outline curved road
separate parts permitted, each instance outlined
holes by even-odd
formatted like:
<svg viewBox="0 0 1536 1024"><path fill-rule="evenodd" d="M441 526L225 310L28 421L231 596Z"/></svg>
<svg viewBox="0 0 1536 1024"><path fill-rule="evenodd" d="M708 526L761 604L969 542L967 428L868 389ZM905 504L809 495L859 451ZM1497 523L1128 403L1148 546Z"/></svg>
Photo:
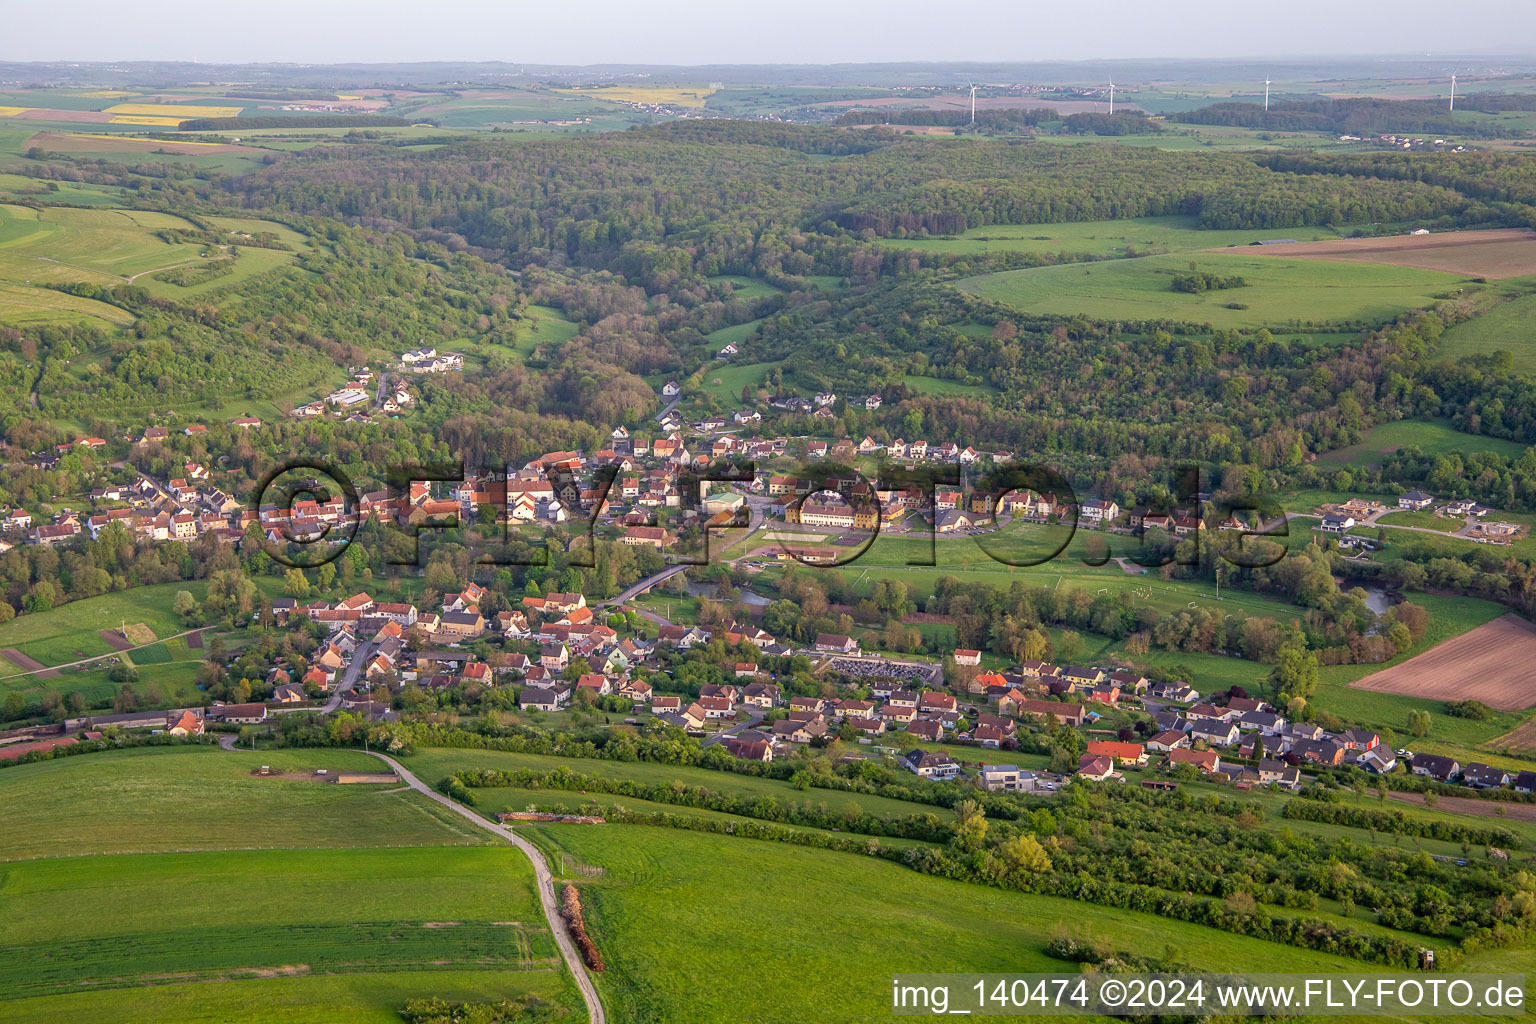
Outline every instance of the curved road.
<svg viewBox="0 0 1536 1024"><path fill-rule="evenodd" d="M530 842L504 826L492 823L426 785L394 759L384 754L370 751L369 753L385 762L413 789L464 817L474 824L513 844L527 855L534 869L544 913L564 959L582 994L592 1024L605 1024L605 1015L595 987L582 961L556 902L553 877L543 853Z"/></svg>

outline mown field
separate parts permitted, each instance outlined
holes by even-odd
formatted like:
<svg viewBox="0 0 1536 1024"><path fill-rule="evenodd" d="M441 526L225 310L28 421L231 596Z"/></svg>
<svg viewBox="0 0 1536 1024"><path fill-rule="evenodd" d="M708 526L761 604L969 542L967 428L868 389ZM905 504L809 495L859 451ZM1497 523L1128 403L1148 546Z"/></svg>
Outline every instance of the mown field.
<svg viewBox="0 0 1536 1024"><path fill-rule="evenodd" d="M22 615L0 626L0 649L14 648L46 665L55 665L113 653L113 649L97 632L103 629L117 630L124 624L143 623L162 639L185 630L181 620L171 611L175 593L184 589L200 600L206 591L206 583L199 580L139 587L67 603L44 612Z"/></svg>
<svg viewBox="0 0 1536 1024"><path fill-rule="evenodd" d="M86 755L0 770L0 801L9 809L0 827L0 1017L8 1021L56 1020L389 1022L411 998L437 997L478 1002L537 997L549 1021L586 1020L541 912L527 858L411 792L251 777L250 768L266 761L281 769L378 768L377 760L350 751L235 752L174 746Z"/></svg>
<svg viewBox="0 0 1536 1024"><path fill-rule="evenodd" d="M352 751L310 750L255 752L179 746L140 748L60 759L0 769L0 786L8 811L0 819L0 857L10 860L64 856L255 848L280 849L487 845L492 839L419 795L375 785L345 786L311 781L251 776L264 763L280 771L377 771L378 760Z"/></svg>
<svg viewBox="0 0 1536 1024"><path fill-rule="evenodd" d="M1034 313L1130 320L1168 319L1209 324L1219 328L1256 328L1261 326L1360 320L1384 321L1404 311L1433 304L1437 296L1451 294L1465 278L1460 275L1411 268L1260 257L1234 253L1205 253L1198 255L1168 255L1008 271L964 279L957 283L963 290ZM1244 278L1246 286L1192 294L1173 291L1172 276L1189 271L1192 263L1199 271Z"/></svg>

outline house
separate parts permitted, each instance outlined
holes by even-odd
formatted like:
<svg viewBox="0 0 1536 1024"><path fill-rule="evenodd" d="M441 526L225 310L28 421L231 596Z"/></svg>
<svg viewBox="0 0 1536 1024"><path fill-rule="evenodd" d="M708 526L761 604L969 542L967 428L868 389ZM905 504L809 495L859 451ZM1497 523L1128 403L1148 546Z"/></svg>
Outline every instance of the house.
<svg viewBox="0 0 1536 1024"><path fill-rule="evenodd" d="M223 723L240 724L260 724L266 721L268 708L265 704L254 703L215 706L207 711L207 717Z"/></svg>
<svg viewBox="0 0 1536 1024"><path fill-rule="evenodd" d="M1173 750L1167 753L1166 763L1170 768L1183 764L1189 764L1196 768L1203 774L1210 774L1219 771L1221 766L1220 758L1215 751Z"/></svg>
<svg viewBox="0 0 1536 1024"><path fill-rule="evenodd" d="M1300 782L1300 772L1298 768L1288 765L1282 761L1266 758L1259 760L1257 768L1258 779L1261 784L1272 784L1284 786L1293 790L1299 788Z"/></svg>
<svg viewBox="0 0 1536 1024"><path fill-rule="evenodd" d="M915 720L907 724L905 731L921 740L932 742L937 742L942 739L944 730L942 725L939 721L928 719Z"/></svg>
<svg viewBox="0 0 1536 1024"><path fill-rule="evenodd" d="M700 696L695 703L703 709L708 719L720 719L732 717L735 713L734 701L730 697L722 696Z"/></svg>
<svg viewBox="0 0 1536 1024"><path fill-rule="evenodd" d="M681 391L679 383L674 380L669 380L663 386L661 390L662 397L667 399L678 397Z"/></svg>
<svg viewBox="0 0 1536 1024"><path fill-rule="evenodd" d="M1318 740L1304 740L1293 744L1289 753L1305 763L1335 766L1343 763L1345 747L1327 738Z"/></svg>
<svg viewBox="0 0 1536 1024"><path fill-rule="evenodd" d="M859 652L860 646L857 641L846 635L823 633L816 636L815 647L817 651L835 652L845 654L855 654Z"/></svg>
<svg viewBox="0 0 1536 1024"><path fill-rule="evenodd" d="M1410 770L1414 775L1427 776L1441 782L1448 782L1461 772L1461 766L1454 758L1431 754L1415 754L1410 761Z"/></svg>
<svg viewBox="0 0 1536 1024"><path fill-rule="evenodd" d="M651 699L651 710L653 714L674 713L681 711L681 697L667 695L657 695Z"/></svg>
<svg viewBox="0 0 1536 1024"><path fill-rule="evenodd" d="M306 698L306 694L302 687L291 683L285 683L275 687L273 698L276 702L285 704L303 702Z"/></svg>
<svg viewBox="0 0 1536 1024"><path fill-rule="evenodd" d="M1530 771L1521 771L1513 778L1513 785L1516 792L1524 794L1529 794L1536 791L1536 772Z"/></svg>
<svg viewBox="0 0 1536 1024"><path fill-rule="evenodd" d="M825 736L828 730L825 721L819 717L799 721L783 720L773 723L772 732L775 739L801 744L809 744L815 739Z"/></svg>
<svg viewBox="0 0 1536 1024"><path fill-rule="evenodd" d="M1235 744L1241 736L1237 725L1232 723L1205 719L1193 722L1190 732L1190 741L1204 740L1208 745L1226 747Z"/></svg>
<svg viewBox="0 0 1536 1024"><path fill-rule="evenodd" d="M903 758L904 767L921 777L936 780L949 780L961 776L960 766L946 753L914 749Z"/></svg>
<svg viewBox="0 0 1536 1024"><path fill-rule="evenodd" d="M680 717L685 728L690 731L701 731L708 719L708 713L696 702L691 704L680 712Z"/></svg>
<svg viewBox="0 0 1536 1024"><path fill-rule="evenodd" d="M1171 729L1161 731L1149 738L1146 744L1148 750L1159 752L1168 752L1173 750L1188 749L1190 745L1189 737L1181 730Z"/></svg>
<svg viewBox="0 0 1536 1024"><path fill-rule="evenodd" d="M537 686L530 686L523 689L519 697L519 706L525 710L533 710L553 712L557 710L560 703L559 696L553 688Z"/></svg>
<svg viewBox="0 0 1536 1024"><path fill-rule="evenodd" d="M1053 716L1060 723L1080 727L1086 719L1086 708L1081 704L1033 699L1026 699L1018 702L1018 714L1023 715Z"/></svg>
<svg viewBox="0 0 1536 1024"><path fill-rule="evenodd" d="M1377 774L1386 774L1392 771L1396 766L1397 760L1394 754L1385 748L1377 747L1360 754L1356 762L1362 769Z"/></svg>
<svg viewBox="0 0 1536 1024"><path fill-rule="evenodd" d="M1463 784L1476 789L1498 788L1508 784L1512 778L1508 771L1477 762L1472 762L1465 766L1462 773Z"/></svg>
<svg viewBox="0 0 1536 1024"><path fill-rule="evenodd" d="M738 759L762 762L771 762L773 758L772 744L765 740L750 740L733 737L728 737L722 741L722 745L727 752Z"/></svg>
<svg viewBox="0 0 1536 1024"><path fill-rule="evenodd" d="M1087 753L1094 756L1108 756L1118 763L1141 766L1146 763L1148 756L1146 749L1140 744L1128 742L1105 740L1096 740L1089 743Z"/></svg>
<svg viewBox="0 0 1536 1024"><path fill-rule="evenodd" d="M1114 759L1107 756L1097 756L1090 754L1086 754L1081 757L1078 768L1074 774L1079 777L1094 781L1106 781L1114 772Z"/></svg>
<svg viewBox="0 0 1536 1024"><path fill-rule="evenodd" d="M961 649L954 650L954 659L957 664L963 666L975 666L980 664L981 656L981 652L977 650Z"/></svg>
<svg viewBox="0 0 1536 1024"><path fill-rule="evenodd" d="M1415 489L1399 497L1398 502L1398 507L1404 509L1421 510L1431 506L1435 500L1433 496L1421 490Z"/></svg>
<svg viewBox="0 0 1536 1024"><path fill-rule="evenodd" d="M204 730L204 720L191 710L185 710L177 712L172 712L167 716L166 733L173 736L190 736L201 735Z"/></svg>
<svg viewBox="0 0 1536 1024"><path fill-rule="evenodd" d="M1022 771L1015 765L983 765L979 772L979 780L984 788L990 791L1027 792L1035 789L1037 781L1035 773L1028 771Z"/></svg>
<svg viewBox="0 0 1536 1024"><path fill-rule="evenodd" d="M1347 750L1370 751L1376 749L1380 743L1380 739L1377 734L1368 730L1352 728L1340 735L1339 740Z"/></svg>

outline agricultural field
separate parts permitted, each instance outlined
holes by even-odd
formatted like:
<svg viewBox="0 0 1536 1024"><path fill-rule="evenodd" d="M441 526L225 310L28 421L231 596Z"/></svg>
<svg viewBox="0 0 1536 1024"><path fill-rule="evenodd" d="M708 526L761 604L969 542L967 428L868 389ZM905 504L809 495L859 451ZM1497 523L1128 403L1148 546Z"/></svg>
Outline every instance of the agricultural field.
<svg viewBox="0 0 1536 1024"><path fill-rule="evenodd" d="M586 1019L544 921L527 858L413 793L382 785L347 786L251 775L260 763L295 772L315 767L377 769L378 761L349 751L227 752L209 747L168 747L91 754L5 769L0 775L0 797L12 811L0 825L0 858L6 883L0 897L0 1013L9 1021L101 1018L147 1022L196 1017L238 1022L267 1020L395 1022L406 1000L431 996L472 1001L537 998L553 1022Z"/></svg>
<svg viewBox="0 0 1536 1024"><path fill-rule="evenodd" d="M706 86L642 86L606 85L580 88L563 88L555 91L567 95L626 104L650 106L655 105L702 109L715 90Z"/></svg>
<svg viewBox="0 0 1536 1024"><path fill-rule="evenodd" d="M1536 339L1530 327L1536 321L1536 294L1525 294L1501 302L1470 320L1454 325L1443 334L1440 340L1438 353L1440 357L1454 361L1471 355L1487 355L1500 350L1510 353L1514 369L1527 373L1536 372Z"/></svg>
<svg viewBox="0 0 1536 1024"><path fill-rule="evenodd" d="M1414 267L1494 279L1536 274L1536 231L1521 229L1491 229L1485 230L1333 240L1322 243L1266 246L1258 250L1258 255Z"/></svg>
<svg viewBox="0 0 1536 1024"><path fill-rule="evenodd" d="M1051 224L995 225L970 229L960 236L895 239L882 239L880 244L891 247L957 254L995 252L1066 253L1124 257L1175 252L1190 252L1233 246L1247 246L1256 241L1284 238L1303 240L1339 239L1347 236L1349 228L1310 227L1263 230L1208 230L1200 228L1198 216L1165 216Z"/></svg>
<svg viewBox="0 0 1536 1024"><path fill-rule="evenodd" d="M743 976L816 979L817 1020L871 1020L888 1013L891 965L912 971L1061 971L1066 966L1043 953L1045 942L1087 919L1084 929L1122 949L1157 956L1174 947L1180 959L1208 969L1237 962L1264 963L1273 970L1333 971L1366 969L1345 959L1235 936L1146 914L1094 906L1088 915L1074 902L929 877L891 863L858 855L635 825L577 826L547 825L524 830L552 854L564 854L582 894L588 924L608 964L597 980L616 1024L685 1019L699 1023L778 1019L785 995L784 985L719 986L711 978ZM834 910L776 915L771 942L741 923L757 916L777 880L797 904Z"/></svg>
<svg viewBox="0 0 1536 1024"><path fill-rule="evenodd" d="M1465 279L1445 272L1364 264L1337 264L1256 256L1244 254L1209 253L1194 259L1169 255L1008 271L964 279L957 284L966 291L1034 313L1132 320L1175 320L1208 324L1220 328L1251 328L1300 322L1385 321L1403 312L1432 305L1439 297L1451 293ZM1191 265L1204 272L1244 278L1246 286L1193 294L1172 290L1173 275L1189 272Z"/></svg>
<svg viewBox="0 0 1536 1024"><path fill-rule="evenodd" d="M1447 420L1402 420L1379 425L1371 429L1364 439L1354 445L1319 454L1318 461L1323 464L1361 468L1379 464L1382 457L1404 448L1415 447L1432 456L1457 454L1464 456L1481 451L1490 451L1511 459L1519 457L1528 446L1513 441L1463 433L1454 429Z"/></svg>
<svg viewBox="0 0 1536 1024"><path fill-rule="evenodd" d="M1397 695L1448 701L1477 700L1493 708L1516 710L1536 706L1536 678L1529 673L1529 667L1536 658L1536 626L1518 616L1506 615L1383 672L1374 673L1352 684L1358 688Z"/></svg>
<svg viewBox="0 0 1536 1024"><path fill-rule="evenodd" d="M758 389L764 385L768 372L780 365L777 361L746 364L714 364L703 369L702 390L728 405L739 405L739 397L743 387ZM756 322L750 325L739 325L739 327L755 327ZM740 328L726 328L725 331L735 331ZM712 334L711 343L716 341Z"/></svg>

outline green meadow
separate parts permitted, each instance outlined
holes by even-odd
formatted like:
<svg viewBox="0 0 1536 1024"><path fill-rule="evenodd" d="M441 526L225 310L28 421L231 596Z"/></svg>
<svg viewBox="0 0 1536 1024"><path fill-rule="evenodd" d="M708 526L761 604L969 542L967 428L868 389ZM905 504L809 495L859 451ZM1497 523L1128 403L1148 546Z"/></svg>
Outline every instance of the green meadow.
<svg viewBox="0 0 1536 1024"><path fill-rule="evenodd" d="M1466 279L1461 275L1411 268L1208 252L1199 256L1165 255L1008 271L964 279L957 283L963 290L1033 313L1131 320L1172 320L1210 324L1221 329L1341 321L1385 321L1405 311L1428 306ZM1200 271L1245 278L1246 286L1191 294L1172 290L1173 275L1188 272L1192 263Z"/></svg>
<svg viewBox="0 0 1536 1024"><path fill-rule="evenodd" d="M1536 333L1531 329L1536 320L1536 294L1528 294L1502 302L1473 318L1453 326L1442 335L1439 344L1438 356L1454 361L1468 356L1489 354L1500 350L1510 353L1515 368L1528 373L1536 371Z"/></svg>
<svg viewBox="0 0 1536 1024"><path fill-rule="evenodd" d="M615 1024L661 1021L724 1022L768 1020L869 1021L889 1015L892 972L1075 971L1077 967L1046 957L1043 947L1054 935L1084 930L1117 949L1157 956L1174 949L1179 959L1210 968L1237 962L1266 964L1271 971L1334 971L1368 969L1343 958L1278 945L1139 913L990 888L923 875L896 864L852 854L643 826L538 826L524 830L549 851L563 856L582 891L587 923L604 953L607 969L596 977ZM787 992L813 986L814 1013L782 1016ZM763 984L721 985L720 978L760 978Z"/></svg>
<svg viewBox="0 0 1536 1024"><path fill-rule="evenodd" d="M1375 426L1359 443L1320 454L1319 463L1360 468L1380 463L1382 457L1404 448L1417 447L1429 456L1452 455L1466 456L1478 452L1493 452L1511 459L1519 457L1528 446L1512 441L1456 431L1447 420L1401 420Z"/></svg>

